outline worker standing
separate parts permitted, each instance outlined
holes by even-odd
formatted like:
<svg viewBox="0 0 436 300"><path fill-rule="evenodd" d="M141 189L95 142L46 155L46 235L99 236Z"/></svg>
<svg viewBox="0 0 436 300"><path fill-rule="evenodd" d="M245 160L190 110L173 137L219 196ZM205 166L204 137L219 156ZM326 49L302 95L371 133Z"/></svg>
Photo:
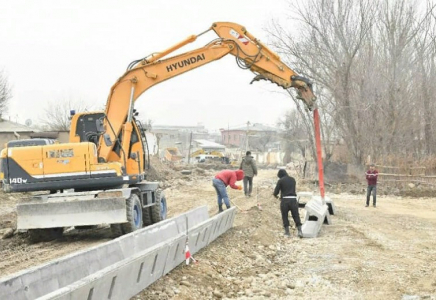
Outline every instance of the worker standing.
<svg viewBox="0 0 436 300"><path fill-rule="evenodd" d="M253 186L253 177L257 175L257 169L256 162L252 156L250 151L247 151L245 157L243 158L239 169L243 170L244 174L243 183L244 189L244 193L246 197L251 197L252 190Z"/></svg>
<svg viewBox="0 0 436 300"><path fill-rule="evenodd" d="M371 163L369 171L368 169L365 175L366 175L367 183L368 183L367 190L366 206L364 207L369 207L371 193L372 191L373 199L373 205L374 209L376 206L376 196L377 184L378 172L375 168L375 165Z"/></svg>
<svg viewBox="0 0 436 300"><path fill-rule="evenodd" d="M280 191L281 202L280 206L283 224L285 231L285 236L290 236L289 225L289 221L288 214L291 210L292 217L298 230L298 235L301 239L303 236L301 226L301 222L299 214L296 190L296 183L295 179L287 174L286 170L280 169L277 175L279 179L276 185L273 195L277 198Z"/></svg>
<svg viewBox="0 0 436 300"><path fill-rule="evenodd" d="M215 178L212 180L212 184L216 191L218 204L219 212L223 211L222 204L223 200L227 209L230 208L230 201L227 192L226 187L229 186L234 189L242 190L242 186L236 185L236 181L241 181L244 177L244 172L241 170L223 170L216 174Z"/></svg>

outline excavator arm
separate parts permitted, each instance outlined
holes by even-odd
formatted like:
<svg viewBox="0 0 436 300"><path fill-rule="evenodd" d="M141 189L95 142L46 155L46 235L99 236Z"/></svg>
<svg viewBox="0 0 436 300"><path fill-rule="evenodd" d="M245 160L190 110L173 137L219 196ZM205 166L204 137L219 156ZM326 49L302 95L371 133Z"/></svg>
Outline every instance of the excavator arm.
<svg viewBox="0 0 436 300"><path fill-rule="evenodd" d="M252 82L260 80L268 80L286 89L296 88L299 98L303 100L309 109L313 108L315 99L310 82L306 79L298 75L281 61L279 56L247 32L243 26L234 23L220 22L214 24L206 31L197 36L193 35L161 53L154 54L131 63L126 71L112 87L107 102L103 127L105 131L99 143L99 159L105 161L115 160L110 155L119 136L121 136L121 145L123 149L129 149L130 139L133 128L132 124L134 103L142 93L151 87L164 81L202 66L230 54L234 55L239 66L244 69L249 69L256 75ZM203 47L178 55L166 58L167 55L184 46L195 41L197 37L210 30L214 30L219 37ZM119 158L120 162L126 158Z"/></svg>

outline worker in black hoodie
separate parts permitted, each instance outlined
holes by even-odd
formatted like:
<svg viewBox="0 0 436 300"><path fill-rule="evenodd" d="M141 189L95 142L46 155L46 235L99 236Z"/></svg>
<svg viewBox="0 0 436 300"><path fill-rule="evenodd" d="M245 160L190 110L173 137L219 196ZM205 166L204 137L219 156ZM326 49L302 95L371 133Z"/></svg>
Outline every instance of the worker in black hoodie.
<svg viewBox="0 0 436 300"><path fill-rule="evenodd" d="M292 217L298 230L298 235L301 239L303 236L301 228L301 222L299 214L296 190L296 183L295 179L287 174L286 170L280 169L277 175L279 179L276 185L273 195L277 198L280 191L280 196L281 202L280 206L285 234L285 235L290 237L288 212L291 211Z"/></svg>

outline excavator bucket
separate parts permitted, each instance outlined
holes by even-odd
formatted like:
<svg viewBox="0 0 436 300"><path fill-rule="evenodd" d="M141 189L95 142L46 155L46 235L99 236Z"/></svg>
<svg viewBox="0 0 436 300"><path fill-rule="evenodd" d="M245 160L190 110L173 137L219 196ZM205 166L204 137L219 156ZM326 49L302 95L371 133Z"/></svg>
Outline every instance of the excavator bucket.
<svg viewBox="0 0 436 300"><path fill-rule="evenodd" d="M68 195L68 193L48 195L43 195L35 196L28 200L17 205L17 229L21 230L28 229L51 228L92 225L122 223L127 222L125 198L118 195L108 195L108 197L97 197L98 192L84 192L82 193L74 193L74 195Z"/></svg>

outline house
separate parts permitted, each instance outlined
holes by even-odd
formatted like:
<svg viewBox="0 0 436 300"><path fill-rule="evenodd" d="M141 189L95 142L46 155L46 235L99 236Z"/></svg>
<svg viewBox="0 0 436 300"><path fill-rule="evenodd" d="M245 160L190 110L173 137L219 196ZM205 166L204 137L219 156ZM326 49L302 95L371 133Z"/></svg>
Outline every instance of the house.
<svg viewBox="0 0 436 300"><path fill-rule="evenodd" d="M225 150L225 146L218 143L203 139L194 139L192 143L192 148L197 149L195 148L199 148L205 151L206 152L214 152L212 151L224 152Z"/></svg>
<svg viewBox="0 0 436 300"><path fill-rule="evenodd" d="M195 126L183 126L161 125L153 125L150 131L156 135L158 143L158 147L161 153L166 148L177 147L182 154L185 158L188 154L190 145L192 146L194 140L198 139L209 140L216 140L217 136L219 140L219 135L215 136L208 131L202 124L198 124Z"/></svg>
<svg viewBox="0 0 436 300"><path fill-rule="evenodd" d="M257 123L252 124L248 123L248 125L239 126L226 129L220 129L221 133L222 142L226 147L251 148L255 147L257 148L256 144L261 143L261 144L268 143L272 142L278 135L279 129L277 128Z"/></svg>
<svg viewBox="0 0 436 300"><path fill-rule="evenodd" d="M0 118L0 144L1 148L4 148L4 145L9 141L19 139L28 139L32 138L31 134L37 131L37 130L27 126L17 123Z"/></svg>

